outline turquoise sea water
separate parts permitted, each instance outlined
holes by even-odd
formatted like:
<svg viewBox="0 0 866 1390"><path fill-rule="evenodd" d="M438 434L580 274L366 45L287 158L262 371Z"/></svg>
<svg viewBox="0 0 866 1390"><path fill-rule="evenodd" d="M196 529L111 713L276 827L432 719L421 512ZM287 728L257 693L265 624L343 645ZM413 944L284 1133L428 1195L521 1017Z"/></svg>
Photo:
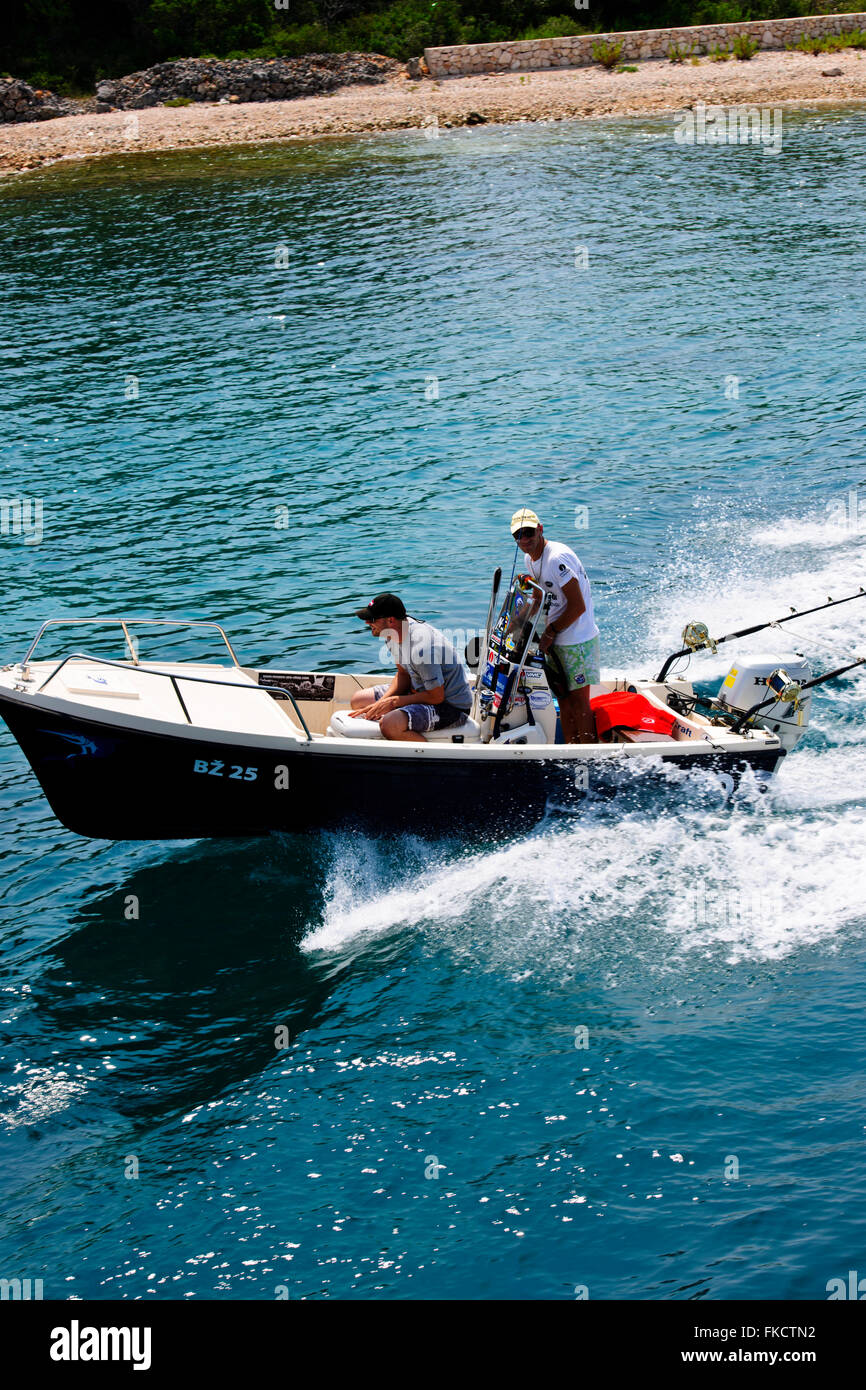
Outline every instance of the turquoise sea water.
<svg viewBox="0 0 866 1390"><path fill-rule="evenodd" d="M712 777L561 816L505 847L356 836L143 845L82 841L57 825L6 727L0 735L3 993L0 1014L0 1276L43 1278L46 1297L452 1297L823 1298L828 1280L866 1266L864 1162L866 677L855 674L816 697L810 733L765 797L749 789L732 805ZM593 583L605 670L651 675L693 617L720 633L866 584L866 479L863 465L865 112L785 113L783 149L676 146L669 119L499 127L56 166L0 185L1 494L43 500L43 538L0 535L2 661L16 660L45 616L205 616L224 621L246 663L371 670L380 661L351 609L386 587L439 627L468 630L483 622L492 567L512 564L507 519L525 501L583 558ZM866 651L866 601L741 644L738 651L807 651L819 671ZM730 664L724 651L691 667L712 688Z"/></svg>

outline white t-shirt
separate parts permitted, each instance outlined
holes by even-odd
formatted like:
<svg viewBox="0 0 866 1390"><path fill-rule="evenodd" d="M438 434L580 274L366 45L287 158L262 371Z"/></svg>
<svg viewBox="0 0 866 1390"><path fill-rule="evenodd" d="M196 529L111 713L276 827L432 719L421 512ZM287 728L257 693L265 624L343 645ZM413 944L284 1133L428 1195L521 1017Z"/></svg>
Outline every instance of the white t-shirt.
<svg viewBox="0 0 866 1390"><path fill-rule="evenodd" d="M599 630L595 622L590 584L585 571L575 552L562 543L547 541L538 562L534 562L526 556L527 570L531 578L539 582L547 594L552 593L555 597L548 616L548 623L554 623L567 607L568 601L561 587L575 577L578 582L585 606L584 611L576 621L554 637L554 644L566 646L587 642L598 636Z"/></svg>

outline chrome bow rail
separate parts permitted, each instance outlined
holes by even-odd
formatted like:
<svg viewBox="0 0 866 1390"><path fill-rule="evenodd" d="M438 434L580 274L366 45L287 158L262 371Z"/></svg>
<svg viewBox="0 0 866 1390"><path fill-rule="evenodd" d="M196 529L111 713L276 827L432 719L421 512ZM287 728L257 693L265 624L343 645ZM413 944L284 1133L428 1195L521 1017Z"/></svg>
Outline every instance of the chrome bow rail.
<svg viewBox="0 0 866 1390"><path fill-rule="evenodd" d="M124 636L133 664L139 665L137 650L128 630L130 626L214 627L219 633L228 650L234 665L240 669L240 663L223 628L215 622L207 620L167 619L128 619L99 617L101 618L84 618L48 619L42 624L21 663L22 669L26 667L44 633L50 626L61 625L86 624L93 626L102 626L119 625L123 630Z"/></svg>

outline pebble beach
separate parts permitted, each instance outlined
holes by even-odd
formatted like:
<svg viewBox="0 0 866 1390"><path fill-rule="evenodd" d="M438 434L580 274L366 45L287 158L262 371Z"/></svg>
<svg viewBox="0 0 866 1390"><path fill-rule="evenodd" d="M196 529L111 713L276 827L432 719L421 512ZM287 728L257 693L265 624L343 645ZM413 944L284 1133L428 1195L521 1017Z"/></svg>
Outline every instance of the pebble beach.
<svg viewBox="0 0 866 1390"><path fill-rule="evenodd" d="M204 102L182 107L151 107L138 111L85 112L43 121L0 126L0 174L23 173L60 160L78 160L128 153L261 144L424 127L435 121L445 127L485 122L548 121L675 112L700 102L719 105L798 106L838 105L866 101L866 58L861 50L847 50L815 56L793 51L763 51L747 62L701 60L676 64L664 59L639 62L634 71L616 73L596 66L569 69L435 79L399 73L378 85L344 86L323 95L265 102Z"/></svg>

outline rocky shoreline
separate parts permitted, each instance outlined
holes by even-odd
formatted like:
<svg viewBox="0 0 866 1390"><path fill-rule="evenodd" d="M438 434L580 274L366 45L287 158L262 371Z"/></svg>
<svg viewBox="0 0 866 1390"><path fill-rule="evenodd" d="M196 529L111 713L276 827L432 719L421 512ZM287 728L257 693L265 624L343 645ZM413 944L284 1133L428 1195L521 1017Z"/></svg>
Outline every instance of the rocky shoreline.
<svg viewBox="0 0 866 1390"><path fill-rule="evenodd" d="M0 123L18 123L51 119L70 114L74 109L73 103L57 96L54 92L34 88L20 79L8 78L0 78Z"/></svg>
<svg viewBox="0 0 866 1390"><path fill-rule="evenodd" d="M403 64L381 55L357 53L313 54L294 59L274 59L263 61L197 59L163 63L114 81L104 80L97 85L98 110L140 110L170 101L211 102L259 102L290 99L326 93L342 86L381 83L405 69Z"/></svg>
<svg viewBox="0 0 866 1390"><path fill-rule="evenodd" d="M96 112L94 99L76 114L0 126L0 173L24 172L59 161L160 152L274 144L379 131L418 131L420 138L434 138L454 127L498 123L668 115L701 102L730 106L788 107L866 105L866 53L846 49L827 57L788 51L759 53L750 61L679 63L657 59L640 62L631 69L616 73L596 66L552 71L480 75L436 80L428 76L415 77L398 64L396 74L363 84L330 86L323 92L286 99L231 102L227 97L209 98L204 92L180 107L163 105Z"/></svg>
<svg viewBox="0 0 866 1390"><path fill-rule="evenodd" d="M103 115L113 110L140 110L169 103L183 104L215 102L250 103L292 99L323 94L345 86L382 83L407 70L405 64L381 55L349 52L338 54L310 54L296 59L244 60L189 59L163 63L118 79L103 79L97 84L95 97L80 99L63 98L50 91L35 89L21 79L0 78L0 123L20 123L45 120L92 111Z"/></svg>

